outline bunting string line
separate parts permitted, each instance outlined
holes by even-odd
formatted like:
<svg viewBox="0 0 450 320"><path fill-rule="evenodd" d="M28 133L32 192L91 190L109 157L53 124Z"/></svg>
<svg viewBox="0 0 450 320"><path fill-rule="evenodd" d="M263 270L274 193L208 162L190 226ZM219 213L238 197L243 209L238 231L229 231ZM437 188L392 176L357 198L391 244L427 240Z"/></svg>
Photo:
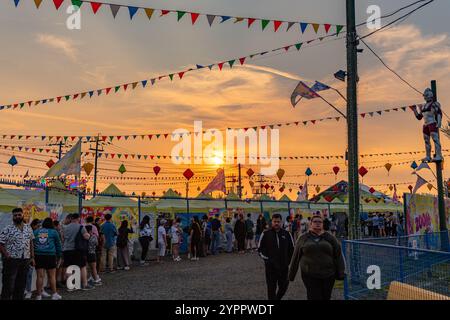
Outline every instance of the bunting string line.
<svg viewBox="0 0 450 320"><path fill-rule="evenodd" d="M99 141L125 141L131 139L135 140L140 138L142 140L148 140L164 138L181 138L195 134L197 136L201 132L195 132L191 131L184 133L160 133L144 134L122 135L105 135L99 136ZM340 116L334 117L327 117L309 120L301 120L290 122L261 125L250 127L232 128L209 130L213 135L216 131L237 130L242 130L246 131L250 130L267 129L271 129L289 126L312 125L325 121L334 120L339 122L344 117ZM11 140L20 140L39 139L43 141L60 142L73 142L80 139L84 142L95 142L98 136L66 136L29 135L17 134L15 135L0 135L0 138ZM403 111L406 112L407 108L411 108L411 109L422 106L422 104L412 104L414 105L407 106L395 107L387 109L382 109L375 111L360 113L361 118L372 118L376 116L380 116L387 113ZM201 133L206 134L207 130L203 130Z"/></svg>
<svg viewBox="0 0 450 320"><path fill-rule="evenodd" d="M211 28L215 21L217 25L229 21L233 21L233 24L246 24L248 29L260 23L261 31L265 31L269 25L273 25L273 32L277 32L286 26L286 32L294 29L294 27L303 34L308 30L308 27L313 29L317 35L321 29L328 35L333 26L338 34L346 27L342 24L336 24L300 21L290 21L279 19L270 19L258 17L250 17L226 15L198 12L183 10L149 7L133 6L122 4L116 4L105 2L86 0L48 0L45 2L53 2L54 7L58 11L64 3L75 6L80 10L83 8L90 8L92 13L95 15L104 7L109 7L114 20L121 9L127 10L130 21L142 11L149 21L154 21L158 14L160 18L175 15L178 23L185 17L190 17L191 25L194 26L201 17L205 19ZM37 10L41 8L43 0L33 0ZM22 0L12 0L17 9Z"/></svg>

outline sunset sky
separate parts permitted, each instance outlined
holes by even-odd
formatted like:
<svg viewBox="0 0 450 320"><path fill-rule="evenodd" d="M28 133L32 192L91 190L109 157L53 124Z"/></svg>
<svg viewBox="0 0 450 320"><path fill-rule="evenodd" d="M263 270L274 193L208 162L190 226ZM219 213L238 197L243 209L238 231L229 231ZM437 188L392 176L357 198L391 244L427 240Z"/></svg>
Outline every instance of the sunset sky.
<svg viewBox="0 0 450 320"><path fill-rule="evenodd" d="M22 0L16 9L12 0L1 0L0 5L0 36L2 40L0 90L0 105L59 96L133 82L187 69L197 64L206 65L317 38L311 27L302 35L297 25L287 32L284 24L276 34L270 24L263 33L259 24L248 29L245 22L234 24L231 20L221 24L217 20L211 28L203 15L193 27L187 14L179 23L174 13L162 18L157 11L150 21L141 11L130 21L127 10L122 9L113 20L109 7L103 6L95 16L87 3L81 9L81 30L67 30L66 25L68 0L57 12L51 0L45 0L37 11L33 0ZM252 127L260 125L339 116L336 112L320 100L302 101L293 109L290 103L290 94L300 79L310 83L319 80L345 92L345 84L334 79L333 75L337 70L346 68L345 39L326 40L321 43L290 51L249 60L244 66L204 69L186 74L182 79L164 80L146 88L71 102L45 104L19 110L1 110L2 126L0 130L0 145L42 146L49 142L40 140L16 141L1 138L5 134L70 136L75 135L125 135L159 133L169 133L180 127L192 131L195 120L203 121L203 128ZM444 111L448 114L450 77L450 1L438 0L398 25L368 38L367 42L379 53L388 64L422 92L432 79L437 80L439 99ZM345 0L203 0L193 1L171 0L148 1L142 0L111 0L107 2L164 9L183 10L224 15L337 24L345 24ZM424 150L420 122L407 110L359 120L359 149L361 154ZM359 113L423 103L423 98L388 71L366 48L359 56ZM347 142L345 120L280 128L280 156L327 155L344 155ZM153 177L152 167L158 165L162 168L160 176L179 176L188 167L198 175L214 175L217 166L174 166L169 160L145 161L115 159L100 161L100 175L119 176L118 168L123 163L128 170L148 173L124 173L124 177L146 176ZM315 173L330 172L335 165L346 171L344 160L282 160L279 166L286 171L283 181L303 185L305 178L292 175L303 175L308 166ZM18 152L14 153L21 166L10 167L7 162L14 152L0 149L0 174L25 174L28 164L32 175L45 174L45 164L52 156ZM137 139L117 142L105 147L105 152L169 155L176 142L164 139L153 141ZM415 181L410 165L394 166L389 175L384 168L372 170L364 177L363 184L374 185ZM408 0L358 0L357 5L357 22L367 21L366 7L376 3L384 15L414 1ZM98 188L102 189L110 182L115 182L123 191L150 194L153 190L158 194L169 187L183 191L183 184L154 186L114 181L101 181ZM360 159L360 165L367 167L399 162L419 160L424 154ZM309 184L330 185L340 180L347 180L347 173L340 172L336 178L332 175L310 177ZM344 111L346 102L331 90L322 94ZM286 185L288 197L295 198L298 188ZM449 147L448 138L441 135L443 150ZM432 173L421 171L425 179L433 179ZM235 168L224 167L226 174L236 173ZM398 185L398 192L407 192L407 185ZM380 191L388 191L388 185L374 187ZM357 32L361 35L370 32L364 27ZM244 173L251 166L256 172L257 166L245 165ZM450 172L447 165L443 176L448 177ZM89 145L85 144L82 151L87 151Z"/></svg>

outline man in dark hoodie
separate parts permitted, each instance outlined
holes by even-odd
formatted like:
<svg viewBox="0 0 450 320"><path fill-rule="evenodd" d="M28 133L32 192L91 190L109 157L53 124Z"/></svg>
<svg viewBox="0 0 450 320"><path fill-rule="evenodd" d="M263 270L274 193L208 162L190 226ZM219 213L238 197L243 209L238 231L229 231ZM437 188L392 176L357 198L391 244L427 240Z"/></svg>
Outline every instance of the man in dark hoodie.
<svg viewBox="0 0 450 320"><path fill-rule="evenodd" d="M294 245L292 237L290 233L282 228L282 218L280 214L273 214L271 228L263 232L260 239L258 249L260 256L264 259L265 265L266 280L269 300L281 300L288 288L289 283L288 276L289 265L294 249Z"/></svg>

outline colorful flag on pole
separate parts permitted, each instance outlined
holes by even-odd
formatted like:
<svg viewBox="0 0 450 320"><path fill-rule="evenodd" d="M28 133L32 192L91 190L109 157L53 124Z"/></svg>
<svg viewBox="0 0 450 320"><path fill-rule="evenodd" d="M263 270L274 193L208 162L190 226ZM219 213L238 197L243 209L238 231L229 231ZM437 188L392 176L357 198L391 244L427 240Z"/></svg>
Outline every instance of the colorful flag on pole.
<svg viewBox="0 0 450 320"><path fill-rule="evenodd" d="M59 176L63 174L68 175L74 175L79 176L81 172L81 138L74 147L67 153L55 164L48 170L44 177L52 177Z"/></svg>
<svg viewBox="0 0 450 320"><path fill-rule="evenodd" d="M312 99L317 98L320 96L303 82L301 80L291 95L291 103L294 108L302 98L308 99L308 100ZM300 97L296 102L296 100L299 95Z"/></svg>
<svg viewBox="0 0 450 320"><path fill-rule="evenodd" d="M427 169L431 170L431 169L428 164L429 163L423 162L414 170L419 171L422 169Z"/></svg>
<svg viewBox="0 0 450 320"><path fill-rule="evenodd" d="M220 191L225 193L226 190L225 185L225 178L224 171L221 167L217 170L217 174L216 176L207 186L201 193L203 194L207 194L212 192L213 191Z"/></svg>
<svg viewBox="0 0 450 320"><path fill-rule="evenodd" d="M330 87L329 86L318 81L317 80L311 89L312 90L316 92L327 90L332 88Z"/></svg>

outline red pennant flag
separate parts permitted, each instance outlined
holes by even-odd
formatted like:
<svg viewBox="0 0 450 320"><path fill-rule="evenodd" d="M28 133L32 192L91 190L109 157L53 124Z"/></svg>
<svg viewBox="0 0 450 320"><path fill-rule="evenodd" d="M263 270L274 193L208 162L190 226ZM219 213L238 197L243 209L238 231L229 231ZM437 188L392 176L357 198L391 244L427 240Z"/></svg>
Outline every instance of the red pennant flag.
<svg viewBox="0 0 450 320"><path fill-rule="evenodd" d="M241 65L243 65L245 61L246 57L243 57L239 59Z"/></svg>
<svg viewBox="0 0 450 320"><path fill-rule="evenodd" d="M149 140L151 140L153 135L148 135Z"/></svg>
<svg viewBox="0 0 450 320"><path fill-rule="evenodd" d="M127 90L128 84L124 84L123 87L125 92Z"/></svg>
<svg viewBox="0 0 450 320"><path fill-rule="evenodd" d="M102 3L92 2L91 1L91 6L94 14L96 14L100 7L101 7Z"/></svg>
<svg viewBox="0 0 450 320"><path fill-rule="evenodd" d="M80 94L77 94L73 95L73 100L75 100L79 95Z"/></svg>
<svg viewBox="0 0 450 320"><path fill-rule="evenodd" d="M328 33L331 27L331 25L330 24L326 24L324 25L326 33Z"/></svg>
<svg viewBox="0 0 450 320"><path fill-rule="evenodd" d="M280 21L274 21L274 32L278 32L277 31L281 25L283 23Z"/></svg>
<svg viewBox="0 0 450 320"><path fill-rule="evenodd" d="M170 13L170 10L161 10L161 16L162 16L166 15Z"/></svg>
<svg viewBox="0 0 450 320"><path fill-rule="evenodd" d="M180 79L182 79L183 76L185 72L179 72L178 74Z"/></svg>
<svg viewBox="0 0 450 320"><path fill-rule="evenodd" d="M192 25L194 25L197 20L199 16L199 13L191 13L191 17Z"/></svg>
<svg viewBox="0 0 450 320"><path fill-rule="evenodd" d="M53 2L55 6L56 10L58 10L64 1L65 0L53 0Z"/></svg>
<svg viewBox="0 0 450 320"><path fill-rule="evenodd" d="M248 18L248 28L250 28L250 26L254 23L256 19L252 18Z"/></svg>
<svg viewBox="0 0 450 320"><path fill-rule="evenodd" d="M62 97L60 96L61 97L57 97L57 103L59 103L61 101Z"/></svg>
<svg viewBox="0 0 450 320"><path fill-rule="evenodd" d="M367 114L363 113L361 115L362 118L365 118L365 115Z"/></svg>
<svg viewBox="0 0 450 320"><path fill-rule="evenodd" d="M168 134L164 134L164 138L167 138L168 136Z"/></svg>
<svg viewBox="0 0 450 320"><path fill-rule="evenodd" d="M222 70L224 63L225 62L222 62L218 64L219 70Z"/></svg>

